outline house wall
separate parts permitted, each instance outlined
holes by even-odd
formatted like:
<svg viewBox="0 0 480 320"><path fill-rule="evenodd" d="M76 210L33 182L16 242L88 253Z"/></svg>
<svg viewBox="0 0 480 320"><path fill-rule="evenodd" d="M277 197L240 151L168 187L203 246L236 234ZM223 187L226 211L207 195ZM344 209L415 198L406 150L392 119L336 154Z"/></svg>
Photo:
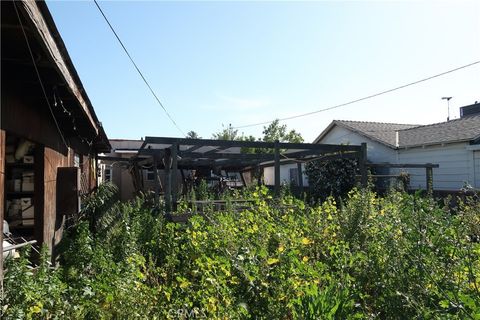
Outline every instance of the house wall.
<svg viewBox="0 0 480 320"><path fill-rule="evenodd" d="M324 144L337 144L360 145L365 141L367 144L367 157L370 162L396 162L396 151L382 144L367 138L349 130L341 127L335 126L323 138L319 143ZM295 168L297 164L291 164L287 165L281 165L280 174L281 182L290 182L290 177L289 172L291 168ZM274 185L274 167L267 167L264 171L264 180L266 185ZM304 186L308 186L308 177L303 173ZM303 163L302 165L302 171L305 170Z"/></svg>
<svg viewBox="0 0 480 320"><path fill-rule="evenodd" d="M396 154L395 150L375 141L344 128L338 126L334 126L323 138L319 143L326 144L340 144L357 145L361 145L361 143L367 143L367 157L370 162L396 162Z"/></svg>
<svg viewBox="0 0 480 320"><path fill-rule="evenodd" d="M439 164L439 168L433 168L433 186L435 190L448 190L453 191L461 189L465 182L474 185L474 176L472 175L473 161L473 151L467 149L467 143L456 143L454 144L429 146L407 149L400 149L398 152L398 163L430 163ZM410 181L410 186L415 189L422 188L426 188L426 184L425 169L409 169L405 171L409 172L411 176Z"/></svg>
<svg viewBox="0 0 480 320"><path fill-rule="evenodd" d="M419 164L424 163L430 163L439 164L439 168L433 168L433 187L437 190L444 190L453 191L461 189L466 181L475 188L480 188L480 151L467 150L468 143L459 143L444 145L439 145L395 150L384 145L341 127L336 126L319 142L329 144L348 144L357 145L363 142L367 142L367 157L370 162L411 163ZM410 169L390 169L389 172L381 172L387 174L396 174L402 171L410 173L410 186L414 189L426 189L426 174L425 169Z"/></svg>
<svg viewBox="0 0 480 320"><path fill-rule="evenodd" d="M280 166L280 178L281 184L289 184L291 180L290 173L290 169L295 168L297 168L297 164L286 164ZM265 167L264 170L264 181L265 185L272 186L275 184L274 171L274 167ZM303 163L302 166L303 185L308 187L308 178L304 172L305 170L305 166Z"/></svg>

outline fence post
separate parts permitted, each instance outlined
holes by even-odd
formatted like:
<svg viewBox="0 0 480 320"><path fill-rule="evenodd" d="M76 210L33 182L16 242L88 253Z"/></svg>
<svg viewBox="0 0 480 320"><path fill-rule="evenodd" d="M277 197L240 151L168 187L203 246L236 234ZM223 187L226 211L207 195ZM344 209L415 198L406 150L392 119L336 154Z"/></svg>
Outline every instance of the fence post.
<svg viewBox="0 0 480 320"><path fill-rule="evenodd" d="M155 206L159 207L159 200L160 188L160 184L158 170L158 157L159 156L155 155L153 157L153 164L155 183L155 196L154 200L155 202Z"/></svg>
<svg viewBox="0 0 480 320"><path fill-rule="evenodd" d="M177 208L177 207L178 181L177 173L178 169L178 161L177 157L178 149L178 144L175 142L172 146L171 157L172 155L172 165L171 180L172 185L171 189L172 195L172 208L175 212Z"/></svg>
<svg viewBox="0 0 480 320"><path fill-rule="evenodd" d="M301 195L303 191L303 179L302 164L301 162L297 162L298 180L298 187L300 188L300 192L299 194Z"/></svg>
<svg viewBox="0 0 480 320"><path fill-rule="evenodd" d="M431 195L432 193L433 195L433 167L427 164L426 171L426 185L427 193Z"/></svg>
<svg viewBox="0 0 480 320"><path fill-rule="evenodd" d="M172 185L171 183L172 181L170 165L171 167L171 150L169 149L165 149L165 155L164 159L165 167L165 190L164 194L165 200L165 205L166 213L170 213L172 208L171 204L171 195Z"/></svg>
<svg viewBox="0 0 480 320"><path fill-rule="evenodd" d="M275 139L274 152L274 177L275 189L274 187L275 192L275 196L279 197L280 193L280 158L279 141Z"/></svg>
<svg viewBox="0 0 480 320"><path fill-rule="evenodd" d="M362 188L366 188L368 184L368 174L366 165L367 159L367 144L365 143L361 143L361 148L359 160L361 179L361 184Z"/></svg>

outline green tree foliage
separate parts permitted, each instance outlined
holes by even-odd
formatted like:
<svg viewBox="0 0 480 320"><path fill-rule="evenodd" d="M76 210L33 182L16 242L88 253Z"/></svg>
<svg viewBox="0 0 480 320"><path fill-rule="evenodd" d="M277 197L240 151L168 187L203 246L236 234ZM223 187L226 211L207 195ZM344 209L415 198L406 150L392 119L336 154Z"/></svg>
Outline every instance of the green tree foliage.
<svg viewBox="0 0 480 320"><path fill-rule="evenodd" d="M355 177L359 170L356 159L336 159L334 160L326 160L328 161L317 160L309 162L305 165L305 172L308 178L310 190L310 194L316 199L325 200L327 197L332 196L337 199L344 197L355 185L356 180Z"/></svg>
<svg viewBox="0 0 480 320"><path fill-rule="evenodd" d="M201 139L201 138L198 134L198 133L194 131L190 131L188 132L187 133L186 138L189 139Z"/></svg>
<svg viewBox="0 0 480 320"><path fill-rule="evenodd" d="M212 137L213 139L222 140L239 140L241 136L238 134L238 130L233 128L231 124L229 124L226 128L222 123L222 130L218 132L213 134Z"/></svg>
<svg viewBox="0 0 480 320"><path fill-rule="evenodd" d="M302 143L304 140L300 133L293 130L287 131L287 125L280 125L278 118L266 127L264 127L262 141L269 142L273 142L277 140L281 142L296 143Z"/></svg>

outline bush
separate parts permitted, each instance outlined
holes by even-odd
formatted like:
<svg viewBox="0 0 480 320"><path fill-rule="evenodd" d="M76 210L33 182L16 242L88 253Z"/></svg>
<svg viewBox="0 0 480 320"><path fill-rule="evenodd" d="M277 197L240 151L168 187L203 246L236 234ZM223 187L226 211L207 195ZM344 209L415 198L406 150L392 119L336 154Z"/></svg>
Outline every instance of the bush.
<svg viewBox="0 0 480 320"><path fill-rule="evenodd" d="M345 197L350 190L355 186L356 180L355 176L358 174L359 170L356 159L337 159L324 161L319 160L308 162L305 167L305 172L308 178L311 194L314 199L319 199L323 202L327 197L332 196L338 200L339 199Z"/></svg>
<svg viewBox="0 0 480 320"><path fill-rule="evenodd" d="M118 205L102 217L115 216L114 223L102 224L92 232L87 222L82 222L70 231L64 244L61 268L52 269L43 262L33 271L25 258L7 262L2 319L31 318L107 319L140 318L158 319L203 317L213 319L342 319L478 318L480 314L480 244L473 241L471 236L480 217L480 206L475 198L460 204L453 214L430 198L395 192L379 198L373 193L354 190L348 193L344 205L337 205L335 198L329 197L320 205L312 207L289 196L274 201L266 188L256 188L248 196L255 201L251 208L240 211L206 212L204 216L193 216L186 225L171 223L156 214L140 199L131 203Z"/></svg>

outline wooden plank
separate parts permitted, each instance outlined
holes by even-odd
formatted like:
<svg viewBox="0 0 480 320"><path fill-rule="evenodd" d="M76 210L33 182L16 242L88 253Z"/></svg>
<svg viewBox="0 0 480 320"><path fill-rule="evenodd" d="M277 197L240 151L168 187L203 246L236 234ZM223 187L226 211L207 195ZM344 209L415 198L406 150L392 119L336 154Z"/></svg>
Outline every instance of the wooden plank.
<svg viewBox="0 0 480 320"><path fill-rule="evenodd" d="M301 188L303 188L303 176L302 167L302 163L298 162L297 164L298 178L298 186Z"/></svg>
<svg viewBox="0 0 480 320"><path fill-rule="evenodd" d="M245 187L247 186L246 181L244 174L244 172L240 172L240 175L243 186Z"/></svg>
<svg viewBox="0 0 480 320"><path fill-rule="evenodd" d="M171 169L171 156L170 152L166 152L165 155L164 159L165 169L165 190L164 194L165 200L165 205L166 213L171 213L172 206L171 197L172 182Z"/></svg>
<svg viewBox="0 0 480 320"><path fill-rule="evenodd" d="M275 150L274 157L275 161L274 172L275 194L276 197L280 196L280 157L279 142L277 139L275 142Z"/></svg>
<svg viewBox="0 0 480 320"><path fill-rule="evenodd" d="M177 207L178 181L178 176L177 178L178 170L178 160L177 158L178 146L175 142L172 146L171 150L172 162L172 170L171 174L172 186L171 192L172 190L172 207L173 211L176 211Z"/></svg>
<svg viewBox="0 0 480 320"><path fill-rule="evenodd" d="M433 168L431 167L426 167L426 186L428 194L432 194L433 192Z"/></svg>
<svg viewBox="0 0 480 320"><path fill-rule="evenodd" d="M216 140L212 139L191 139L183 138L161 137L145 137L146 144L161 144L170 145L176 142L180 146L184 145L201 146L231 147L239 147L264 148L275 149L275 142L245 141ZM351 145L341 145L319 144L295 143L279 143L278 146L281 149L315 150L323 152L332 151L330 152L339 151L360 151L362 147Z"/></svg>
<svg viewBox="0 0 480 320"><path fill-rule="evenodd" d="M181 158L186 160L189 159L224 159L247 160L260 160L264 161L273 160L274 156L272 153L256 154L229 153L192 153L180 152Z"/></svg>
<svg viewBox="0 0 480 320"><path fill-rule="evenodd" d="M57 169L60 167L68 167L68 157L63 155L52 149L48 148L44 148L43 153L43 163L39 163L38 165L43 166L43 170L41 167L34 173L37 175L37 171L43 171L43 179L36 176L34 180L44 185L43 186L43 197L41 191L35 190L35 200L42 196L43 199L43 212L37 210L37 201L35 201L35 225L37 242L47 244L51 254L55 245L58 244L61 239L63 230L60 228L56 228L57 220ZM39 240L38 229L41 229L42 233L42 238ZM37 158L41 158L36 155L35 160L37 163Z"/></svg>
<svg viewBox="0 0 480 320"><path fill-rule="evenodd" d="M0 294L3 294L3 235L3 231L4 209L4 205L5 171L5 131L0 129L0 220L2 228L2 232L0 232L0 253L2 253L2 257L0 259Z"/></svg>
<svg viewBox="0 0 480 320"><path fill-rule="evenodd" d="M160 185L160 180L158 172L158 161L156 157L153 157L154 178L155 180L155 196L154 201L155 199L155 204L157 207L159 203Z"/></svg>
<svg viewBox="0 0 480 320"><path fill-rule="evenodd" d="M369 167L374 167L395 168L439 168L439 164L435 164L429 163L421 164L405 163L401 164L385 163L367 163L366 166Z"/></svg>
<svg viewBox="0 0 480 320"><path fill-rule="evenodd" d="M366 188L368 184L368 175L366 163L367 163L367 144L362 142L361 147L361 151L359 159L360 172L361 176L361 187Z"/></svg>

